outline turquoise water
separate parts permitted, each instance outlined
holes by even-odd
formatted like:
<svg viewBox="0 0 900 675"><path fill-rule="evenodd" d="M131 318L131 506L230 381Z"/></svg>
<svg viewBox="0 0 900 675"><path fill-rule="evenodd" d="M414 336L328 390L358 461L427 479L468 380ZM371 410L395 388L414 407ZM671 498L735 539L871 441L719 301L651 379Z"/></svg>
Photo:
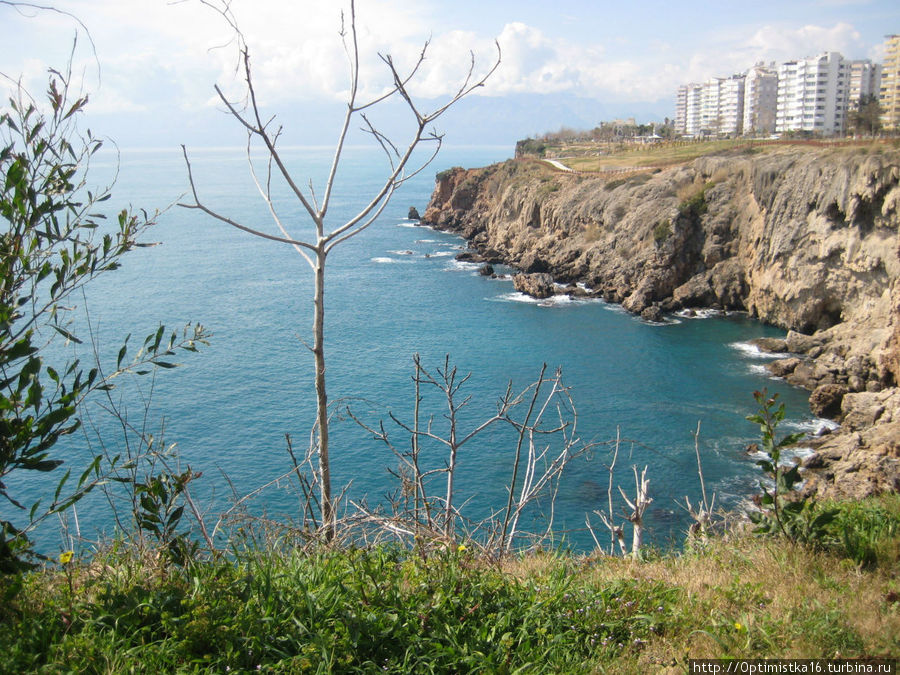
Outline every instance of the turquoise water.
<svg viewBox="0 0 900 675"><path fill-rule="evenodd" d="M444 150L434 165L404 186L374 226L336 250L328 262L326 299L329 400L344 399L371 423L393 411L408 420L412 409L412 355L417 352L431 370L441 365L448 353L461 372L472 374L463 391L471 396L463 424L466 429L491 414L508 381L520 389L535 379L542 363L561 368L577 408L579 437L599 444L622 435L616 480L632 492L631 466L647 467L653 501L647 515L652 537L659 544L680 540L688 519L676 501L699 496L693 433L698 423L707 490L717 494L717 503L734 506L755 490L757 469L744 449L758 431L743 418L753 410L752 392L765 386L782 394L791 427L814 428L805 393L766 377L760 357L742 344L754 337L783 333L741 317L674 320L651 326L600 300L538 304L514 293L510 280L480 278L474 266L458 263L453 257L464 244L458 237L411 225L404 217L412 204L424 212L436 172L453 165L478 166L510 156L507 148L458 148ZM204 472L195 494L213 515L231 498L230 480L239 495L261 486L290 469L283 436L289 432L301 448L314 419L312 360L302 340L311 340L311 275L308 266L290 247L254 238L193 211L172 207L162 214L151 238L162 245L131 253L122 269L92 284L87 300L97 337L106 354L114 354L125 334L145 335L161 322L171 327L198 320L213 333L212 344L200 354L178 359L184 367L160 374L152 391L153 420L164 417L166 439L177 443L182 462ZM331 449L335 487L350 484L348 495L377 504L393 486L387 468L397 466L389 450L343 416L334 423ZM192 164L205 201L238 220L275 231L250 182L241 151L205 150L192 153ZM114 202L147 208L166 207L188 188L180 151L124 152ZM491 432L460 451L459 496L474 519L503 504L511 450L508 437ZM573 547L589 548L592 540L584 530L584 514L606 506L608 446L599 446L569 471L558 496L555 524ZM336 222L350 215L376 187L384 166L373 151L350 149L331 212ZM302 184L325 175L331 151L310 148L285 151ZM252 508L277 518L295 516L296 496L276 485L255 497ZM102 499L81 504L78 521L83 531L109 527L109 508ZM121 444L114 427L97 411L94 417L111 448ZM302 222L300 209L286 195L277 201L286 219ZM94 176L111 170L110 156L100 155ZM86 450L85 438L72 438L71 456ZM133 420L142 412L133 396L127 402ZM436 427L444 410L434 409Z"/></svg>

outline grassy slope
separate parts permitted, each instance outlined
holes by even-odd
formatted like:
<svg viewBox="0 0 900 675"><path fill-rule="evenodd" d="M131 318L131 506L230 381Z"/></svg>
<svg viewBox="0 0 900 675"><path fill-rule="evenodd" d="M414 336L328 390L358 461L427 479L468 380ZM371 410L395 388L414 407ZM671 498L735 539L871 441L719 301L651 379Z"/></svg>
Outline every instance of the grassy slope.
<svg viewBox="0 0 900 675"><path fill-rule="evenodd" d="M672 166L691 161L702 156L738 149L745 150L749 148L761 152L783 152L800 147L818 146L865 148L876 150L884 143L869 141L846 141L839 143L824 143L812 141L755 141L743 139L699 142L689 141L678 141L649 146L627 146L623 144L606 145L574 144L552 146L547 149L547 157L559 157L565 165L575 170L590 172Z"/></svg>
<svg viewBox="0 0 900 675"><path fill-rule="evenodd" d="M435 554L425 560L394 549L301 552L297 550L240 551L222 559L175 568L152 556L136 557L133 552L105 553L82 565L50 569L28 576L19 596L0 610L0 672L278 672L684 672L688 657L897 657L900 651L900 495L891 495L860 505L844 505L843 523L828 550L746 535L719 537L680 553L638 561L607 557L534 554L497 566L464 549Z"/></svg>

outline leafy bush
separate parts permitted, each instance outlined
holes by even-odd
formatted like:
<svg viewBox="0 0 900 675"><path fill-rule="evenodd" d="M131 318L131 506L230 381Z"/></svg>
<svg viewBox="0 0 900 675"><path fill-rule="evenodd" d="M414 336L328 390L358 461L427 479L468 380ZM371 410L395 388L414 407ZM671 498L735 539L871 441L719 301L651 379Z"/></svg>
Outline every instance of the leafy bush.
<svg viewBox="0 0 900 675"><path fill-rule="evenodd" d="M767 390L754 392L754 397L759 407L758 412L746 418L760 425L763 459L756 461L771 482L771 486L760 480L762 494L759 500L760 511L751 513L750 518L757 526L757 533L780 534L793 541L808 543L821 542L827 535L827 527L838 513L832 509L817 509L813 501L792 494L801 478L797 462L788 467L782 463L782 453L784 449L797 443L805 435L801 433L790 434L778 440L776 436L778 425L785 417L785 405L777 402L778 394L768 397Z"/></svg>
<svg viewBox="0 0 900 675"><path fill-rule="evenodd" d="M671 227L671 222L667 219L660 222L654 227L653 236L655 244L660 245L671 236L672 232Z"/></svg>
<svg viewBox="0 0 900 675"><path fill-rule="evenodd" d="M168 359L178 347L192 351L206 339L199 325L179 344L175 336L166 343L163 326L147 337L140 352L130 361L125 360L127 345L121 346L115 369L104 373L98 363L89 368L76 359L48 363L49 346L55 340L81 344L71 325L70 297L99 275L119 268L121 256L139 245L137 237L153 223L146 214L136 215L123 210L118 215L116 226L103 233L103 205L111 196L110 187L88 190L86 176L90 160L102 144L89 133L83 138L77 134L75 120L87 103L87 96L71 101L67 75L51 72L45 113L34 99L20 87L0 117L0 361L0 498L20 515L0 519L0 573L15 573L33 566L34 551L28 534L37 523L72 506L100 482L102 456L97 455L70 485L71 468L61 476L48 504L39 499L28 506L10 492L4 480L11 474L47 474L64 465L64 458L55 451L58 441L79 429L78 409L90 393L112 389L112 379L126 372L147 373L153 366L174 367Z"/></svg>
<svg viewBox="0 0 900 675"><path fill-rule="evenodd" d="M547 146L543 140L530 138L517 141L515 153L516 157L529 156L543 157L545 154Z"/></svg>
<svg viewBox="0 0 900 675"><path fill-rule="evenodd" d="M702 189L697 192L683 201L678 206L678 211L681 216L693 219L698 218L706 213L708 209L708 205L705 196L705 189Z"/></svg>

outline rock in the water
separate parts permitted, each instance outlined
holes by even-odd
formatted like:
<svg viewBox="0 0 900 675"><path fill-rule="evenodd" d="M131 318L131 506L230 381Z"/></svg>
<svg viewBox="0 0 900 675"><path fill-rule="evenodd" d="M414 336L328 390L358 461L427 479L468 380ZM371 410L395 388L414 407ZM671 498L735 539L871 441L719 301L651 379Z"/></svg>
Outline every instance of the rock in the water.
<svg viewBox="0 0 900 675"><path fill-rule="evenodd" d="M768 353L779 353L787 351L787 344L786 339L765 337L750 340L751 344L755 345L760 351Z"/></svg>
<svg viewBox="0 0 900 675"><path fill-rule="evenodd" d="M479 274L486 277L493 276L495 273L494 269L492 265L486 262L479 270Z"/></svg>
<svg viewBox="0 0 900 675"><path fill-rule="evenodd" d="M823 384L816 388L811 395L809 401L810 409L816 416L834 419L838 418L841 413L841 404L844 397L850 391L846 386L838 384Z"/></svg>
<svg viewBox="0 0 900 675"><path fill-rule="evenodd" d="M524 255L519 262L518 267L525 273L545 273L549 271L549 266L545 260L531 252Z"/></svg>
<svg viewBox="0 0 900 675"><path fill-rule="evenodd" d="M483 261L481 255L474 251L468 250L458 253L455 257L456 261L478 263Z"/></svg>
<svg viewBox="0 0 900 675"><path fill-rule="evenodd" d="M539 299L549 298L555 294L555 289L551 275L546 273L524 274L515 274L513 278L514 287L518 291Z"/></svg>
<svg viewBox="0 0 900 675"><path fill-rule="evenodd" d="M766 364L766 368L774 377L785 377L794 372L801 362L800 358L794 357L788 357L790 358L779 359Z"/></svg>
<svg viewBox="0 0 900 675"><path fill-rule="evenodd" d="M663 318L662 313L658 305L652 305L642 310L640 315L643 320L650 322L658 323L662 321Z"/></svg>
<svg viewBox="0 0 900 675"><path fill-rule="evenodd" d="M407 218L411 220L421 221L420 215L416 207L412 206L409 209Z"/></svg>
<svg viewBox="0 0 900 675"><path fill-rule="evenodd" d="M786 337L786 346L788 351L795 353L806 353L815 348L822 346L822 341L818 338L791 330Z"/></svg>

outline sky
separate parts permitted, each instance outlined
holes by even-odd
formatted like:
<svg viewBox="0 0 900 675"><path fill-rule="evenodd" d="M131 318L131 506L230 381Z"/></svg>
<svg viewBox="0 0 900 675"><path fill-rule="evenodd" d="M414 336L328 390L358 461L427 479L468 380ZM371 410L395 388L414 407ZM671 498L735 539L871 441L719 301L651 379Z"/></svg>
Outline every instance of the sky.
<svg viewBox="0 0 900 675"><path fill-rule="evenodd" d="M449 144L503 144L560 127L591 128L605 119L632 116L643 122L673 117L675 91L680 84L743 71L758 61L779 62L834 50L849 58L882 59L884 35L900 32L900 4L893 0L779 0L696 2L692 0L638 0L628 3L599 0L416 0L357 0L356 25L359 38L361 96L377 97L390 83L379 54L390 54L401 69L413 65L427 40L429 47L412 89L426 110L437 106L462 83L474 55L475 73L486 72L501 51L501 65L485 85L439 122ZM59 0L50 11L0 0L0 72L39 93L46 85L48 67L63 68L72 53L74 73L90 96L89 123L125 146L231 145L241 137L224 113L213 88L216 83L230 96L241 96L237 50L231 29L219 14L199 0ZM329 138L346 101L349 80L346 55L339 35L342 8L349 26L349 2L297 0L232 0L233 13L249 47L257 96L267 112L276 113L295 144L315 144ZM382 123L392 132L402 110L388 105Z"/></svg>

